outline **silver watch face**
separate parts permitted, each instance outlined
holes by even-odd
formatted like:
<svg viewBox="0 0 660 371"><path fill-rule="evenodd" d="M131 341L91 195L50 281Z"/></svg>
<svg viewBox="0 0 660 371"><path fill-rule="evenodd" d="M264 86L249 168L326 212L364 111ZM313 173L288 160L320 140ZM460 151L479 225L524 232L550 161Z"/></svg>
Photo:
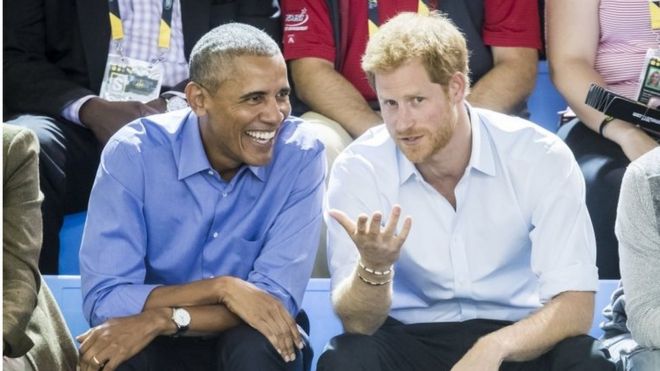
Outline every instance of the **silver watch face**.
<svg viewBox="0 0 660 371"><path fill-rule="evenodd" d="M173 96L169 98L168 98L166 102L168 112L181 109L189 107L188 106L187 101L184 99L178 96Z"/></svg>
<svg viewBox="0 0 660 371"><path fill-rule="evenodd" d="M188 311L182 308L175 308L173 311L172 320L174 321L178 328L185 328L189 326L191 319L190 315Z"/></svg>

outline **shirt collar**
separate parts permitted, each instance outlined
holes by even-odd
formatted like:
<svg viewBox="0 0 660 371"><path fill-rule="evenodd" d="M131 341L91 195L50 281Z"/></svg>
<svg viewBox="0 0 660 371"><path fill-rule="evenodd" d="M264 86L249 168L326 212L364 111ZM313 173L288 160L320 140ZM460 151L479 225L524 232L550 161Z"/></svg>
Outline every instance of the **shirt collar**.
<svg viewBox="0 0 660 371"><path fill-rule="evenodd" d="M248 166L248 168L253 174L256 177L261 181L264 182L266 181L266 175L267 169L266 169L268 165L269 164L262 166ZM274 159L274 155L273 153L273 158L271 161L271 163Z"/></svg>
<svg viewBox="0 0 660 371"><path fill-rule="evenodd" d="M483 118L470 104L466 103L466 107L469 114L471 124L472 136L472 146L468 168L473 168L487 175L494 176L496 175L496 169L494 160L495 152L484 125Z"/></svg>
<svg viewBox="0 0 660 371"><path fill-rule="evenodd" d="M198 123L198 117L191 111L186 117L184 121L177 141L178 145L177 151L180 152L175 155L178 160L178 179L181 180L199 172L210 170L211 166L206 155L202 141Z"/></svg>
<svg viewBox="0 0 660 371"><path fill-rule="evenodd" d="M204 148L198 122L198 117L191 111L186 117L181 129L178 142L179 146L176 150L179 152L177 156L178 160L178 179L181 180L199 172L211 170L212 168ZM246 166L260 181L265 181L266 177L266 166ZM236 173L240 173L243 166Z"/></svg>
<svg viewBox="0 0 660 371"><path fill-rule="evenodd" d="M494 159L494 151L486 132L482 126L482 120L477 111L470 105L466 102L466 108L469 114L472 134L472 145L469 164L468 162L467 169L473 168L485 174L492 176L496 174ZM422 180L422 175L412 162L396 147L400 184L405 183L410 177L415 176Z"/></svg>

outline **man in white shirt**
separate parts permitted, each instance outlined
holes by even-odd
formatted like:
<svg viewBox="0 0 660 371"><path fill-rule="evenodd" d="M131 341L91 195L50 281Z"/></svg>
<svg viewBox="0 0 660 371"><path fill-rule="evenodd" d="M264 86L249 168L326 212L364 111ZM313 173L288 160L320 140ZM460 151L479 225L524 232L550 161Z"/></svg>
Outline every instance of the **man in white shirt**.
<svg viewBox="0 0 660 371"><path fill-rule="evenodd" d="M613 367L594 346L596 340L586 335L592 320L594 296L598 281L593 230L584 202L584 180L569 150L557 137L524 120L469 106L465 99L469 91L466 42L450 20L436 14L428 17L407 13L393 18L370 40L361 64L378 95L385 125L371 129L339 156L332 170L329 185L328 251L333 284L333 303L347 333L336 337L320 360L318 370L606 370ZM402 212L410 215L400 223Z"/></svg>

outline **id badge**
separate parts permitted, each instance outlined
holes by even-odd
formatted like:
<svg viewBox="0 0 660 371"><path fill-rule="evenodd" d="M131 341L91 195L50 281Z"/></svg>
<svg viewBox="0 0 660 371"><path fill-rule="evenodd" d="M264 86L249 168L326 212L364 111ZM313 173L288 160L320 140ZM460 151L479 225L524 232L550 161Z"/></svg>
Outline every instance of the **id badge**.
<svg viewBox="0 0 660 371"><path fill-rule="evenodd" d="M162 67L160 63L154 64L132 58L111 54L108 58L100 93L100 97L110 101L137 101L145 103L159 97L163 76Z"/></svg>
<svg viewBox="0 0 660 371"><path fill-rule="evenodd" d="M644 67L642 70L640 77L640 82L637 100L643 104L647 104L653 98L657 99L660 95L660 49L648 49L644 61Z"/></svg>

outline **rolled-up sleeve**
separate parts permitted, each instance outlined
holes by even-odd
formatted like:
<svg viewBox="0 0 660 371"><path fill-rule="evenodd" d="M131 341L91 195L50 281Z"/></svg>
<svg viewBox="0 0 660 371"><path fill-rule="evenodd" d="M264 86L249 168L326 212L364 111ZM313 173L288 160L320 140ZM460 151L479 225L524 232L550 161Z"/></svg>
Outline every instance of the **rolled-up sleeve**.
<svg viewBox="0 0 660 371"><path fill-rule="evenodd" d="M537 191L531 192L536 200L532 213L532 222L533 228L530 233L532 244L532 269L539 278L540 300L545 303L563 291L596 291L598 286L598 275L595 263L596 255L595 238L591 221L585 202L585 186L584 179L578 166L569 149L561 142L557 140L548 149L546 154L550 159L543 162L546 166L529 175L533 181L528 184Z"/></svg>
<svg viewBox="0 0 660 371"><path fill-rule="evenodd" d="M143 196L144 192L143 165L137 148L133 144L113 139L104 149L94 185L91 194L80 253L80 264L84 314L90 325L95 326L104 322L111 318L133 315L141 312L148 295L157 286L145 284L146 229L143 213Z"/></svg>

